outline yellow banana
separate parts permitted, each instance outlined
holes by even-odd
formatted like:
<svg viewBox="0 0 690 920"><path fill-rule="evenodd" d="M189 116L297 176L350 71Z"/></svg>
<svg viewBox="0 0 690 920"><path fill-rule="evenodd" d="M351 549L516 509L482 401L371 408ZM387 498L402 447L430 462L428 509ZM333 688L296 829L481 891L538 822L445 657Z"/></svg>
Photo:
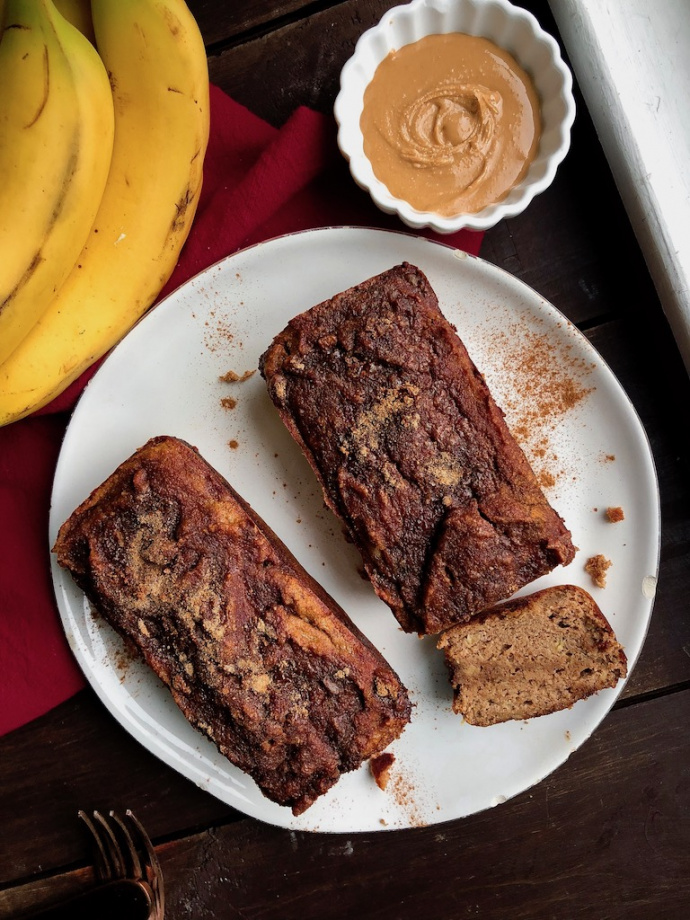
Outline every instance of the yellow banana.
<svg viewBox="0 0 690 920"><path fill-rule="evenodd" d="M91 15L91 7L90 0L54 0L55 5L59 11L64 17L77 28L95 45L95 35Z"/></svg>
<svg viewBox="0 0 690 920"><path fill-rule="evenodd" d="M103 198L87 243L62 288L26 338L0 368L0 424L6 424L39 409L64 390L81 372L118 342L155 299L172 272L190 229L199 197L209 129L209 91L207 61L203 41L196 22L183 0L92 0L92 13L98 49L110 76L115 108L115 134L111 167Z"/></svg>
<svg viewBox="0 0 690 920"><path fill-rule="evenodd" d="M58 13L51 0L6 0L5 25L0 42L0 254L0 362L4 361L26 336L74 266L92 226L107 179L112 151L114 118L112 96L105 68L94 47Z"/></svg>

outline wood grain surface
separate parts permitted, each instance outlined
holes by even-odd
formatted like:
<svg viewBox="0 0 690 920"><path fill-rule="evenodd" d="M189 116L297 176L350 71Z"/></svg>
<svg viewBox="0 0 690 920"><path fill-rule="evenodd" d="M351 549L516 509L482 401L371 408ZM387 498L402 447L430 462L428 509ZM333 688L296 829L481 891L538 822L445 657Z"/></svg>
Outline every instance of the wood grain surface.
<svg viewBox="0 0 690 920"><path fill-rule="evenodd" d="M681 920L690 910L690 503L687 432L690 383L591 120L576 86L578 109L571 150L554 183L522 215L487 231L480 256L529 283L582 329L621 381L647 430L657 469L662 505L661 569L655 608L642 655L617 705L589 740L555 773L503 805L459 821L402 831L347 835L296 833L264 825L215 800L149 754L114 721L89 689L37 720L0 739L0 918L20 917L36 906L93 883L90 843L76 817L77 809L133 809L153 837L166 879L168 919L321 920L344 918L455 920L480 917L497 920ZM380 0L330 2L189 0L208 48L211 79L237 100L277 127L301 104L329 114L337 91L339 74L359 35L394 4ZM558 33L546 0L523 3L558 40Z"/></svg>

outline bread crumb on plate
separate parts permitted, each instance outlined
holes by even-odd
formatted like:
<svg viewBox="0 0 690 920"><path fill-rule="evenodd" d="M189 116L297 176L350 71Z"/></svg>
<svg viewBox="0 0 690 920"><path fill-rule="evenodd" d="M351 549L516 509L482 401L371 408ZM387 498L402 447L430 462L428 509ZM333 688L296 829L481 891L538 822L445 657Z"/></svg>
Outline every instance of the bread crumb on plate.
<svg viewBox="0 0 690 920"><path fill-rule="evenodd" d="M586 572L590 575L593 583L596 587L603 588L606 586L606 573L613 563L602 554L596 554L587 560L584 567Z"/></svg>
<svg viewBox="0 0 690 920"><path fill-rule="evenodd" d="M616 523L623 521L625 517L623 509L620 507L608 507L606 510L606 516L609 522Z"/></svg>

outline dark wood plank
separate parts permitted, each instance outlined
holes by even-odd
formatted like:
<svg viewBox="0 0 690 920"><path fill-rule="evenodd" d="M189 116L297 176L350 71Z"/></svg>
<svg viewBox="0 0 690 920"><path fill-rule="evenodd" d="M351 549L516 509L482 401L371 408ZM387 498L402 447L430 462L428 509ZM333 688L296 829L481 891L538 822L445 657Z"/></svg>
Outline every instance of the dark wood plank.
<svg viewBox="0 0 690 920"><path fill-rule="evenodd" d="M132 809L156 838L184 827L200 826L210 821L231 820L236 814L150 754L113 719L90 689L84 691L44 716L0 739L0 880L0 885L87 859L90 846L89 837L77 816L78 810Z"/></svg>
<svg viewBox="0 0 690 920"><path fill-rule="evenodd" d="M90 889L98 883L93 867L89 866L54 875L47 875L23 884L0 890L0 920L14 920L30 913L53 906Z"/></svg>
<svg viewBox="0 0 690 920"><path fill-rule="evenodd" d="M283 23L287 20L306 15L317 6L326 6L327 3L311 0L235 0L220 4L215 0L188 0L188 5L198 23L207 46L237 41L239 37L262 30L270 30L275 23Z"/></svg>
<svg viewBox="0 0 690 920"><path fill-rule="evenodd" d="M626 699L690 681L690 646L688 642L687 599L690 594L690 493L688 489L690 458L686 433L677 423L677 406L690 404L690 383L668 326L654 311L651 303L641 300L630 304L629 317L634 321L605 323L589 331L588 336L621 382L639 415L650 442L659 481L662 523L661 560L657 593L649 632L639 661L623 694Z"/></svg>
<svg viewBox="0 0 690 920"><path fill-rule="evenodd" d="M654 307L655 314L665 322L656 292L587 112L580 104L572 138L571 148L551 187L535 198L523 214L500 223L485 234L480 255L514 275L535 289L578 325L619 317L626 319L631 303L646 302ZM595 220L592 216L592 201L597 201L598 212L606 218Z"/></svg>
<svg viewBox="0 0 690 920"><path fill-rule="evenodd" d="M639 415L650 443L658 476L661 502L662 531L659 582L652 622L641 658L625 692L625 697L645 693L690 680L690 654L687 650L687 599L690 588L690 531L687 524L690 513L690 493L688 486L690 467L690 450L685 432L677 423L677 406L690 404L690 382L667 323L655 313L653 304L640 300L630 304L628 319L602 324L588 332L588 337L617 376Z"/></svg>
<svg viewBox="0 0 690 920"><path fill-rule="evenodd" d="M363 917L390 920L423 916L429 920L481 916L497 920L592 920L680 920L690 905L690 734L682 729L690 722L690 690L612 713L599 729L560 769L534 788L495 809L443 825L377 834L331 835L296 833L267 826L249 819L217 827L158 845L158 852L167 882L168 917L260 917L265 920L326 920L330 918ZM49 887L46 881L0 893L0 917L11 917L11 910L47 894Z"/></svg>
<svg viewBox="0 0 690 920"><path fill-rule="evenodd" d="M283 124L298 105L307 105L319 111L330 112L338 90L340 70L353 51L357 39L368 28L376 24L385 11L395 4L389 0L348 0L333 7L280 27L218 54L210 54L209 65L211 80L268 122L276 126Z"/></svg>

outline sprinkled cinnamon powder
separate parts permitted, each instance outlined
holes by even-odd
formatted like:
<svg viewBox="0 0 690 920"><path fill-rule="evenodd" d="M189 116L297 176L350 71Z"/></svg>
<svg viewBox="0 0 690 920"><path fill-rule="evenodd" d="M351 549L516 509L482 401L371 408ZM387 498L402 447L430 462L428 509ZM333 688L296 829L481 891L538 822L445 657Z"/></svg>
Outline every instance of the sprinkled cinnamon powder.
<svg viewBox="0 0 690 920"><path fill-rule="evenodd" d="M210 352L215 353L218 349L227 347L228 342L232 342L234 338L233 328L228 319L212 310L209 314L209 318L205 323L204 342L206 347Z"/></svg>
<svg viewBox="0 0 690 920"><path fill-rule="evenodd" d="M546 470L541 470L537 476L539 483L542 489L551 488L555 485L556 477L550 472Z"/></svg>
<svg viewBox="0 0 690 920"><path fill-rule="evenodd" d="M116 670L119 672L119 678L121 684L126 678L130 666L139 656L135 647L126 641L121 648L115 650L113 662Z"/></svg>
<svg viewBox="0 0 690 920"><path fill-rule="evenodd" d="M238 448L239 444L238 440L233 439L228 442L228 446L233 450Z"/></svg>
<svg viewBox="0 0 690 920"><path fill-rule="evenodd" d="M231 397L225 397L220 399L220 403L223 408L230 409L234 409L237 405L237 400Z"/></svg>
<svg viewBox="0 0 690 920"><path fill-rule="evenodd" d="M513 323L491 336L491 352L496 356L491 387L513 434L528 455L543 488L552 487L564 472L550 444L550 437L565 415L573 409L594 389L583 382L594 366L588 362L568 343L554 337L551 332L541 332Z"/></svg>
<svg viewBox="0 0 690 920"><path fill-rule="evenodd" d="M402 776L399 775L392 778L392 782L390 784L396 804L407 813L407 817L410 825L418 827L423 826L427 823L422 817L418 806L415 800L415 789L413 785Z"/></svg>
<svg viewBox="0 0 690 920"><path fill-rule="evenodd" d="M604 588L606 584L606 575L607 571L612 565L611 561L601 554L597 554L589 558L586 562L584 568L586 572L590 575L595 586L600 588Z"/></svg>

